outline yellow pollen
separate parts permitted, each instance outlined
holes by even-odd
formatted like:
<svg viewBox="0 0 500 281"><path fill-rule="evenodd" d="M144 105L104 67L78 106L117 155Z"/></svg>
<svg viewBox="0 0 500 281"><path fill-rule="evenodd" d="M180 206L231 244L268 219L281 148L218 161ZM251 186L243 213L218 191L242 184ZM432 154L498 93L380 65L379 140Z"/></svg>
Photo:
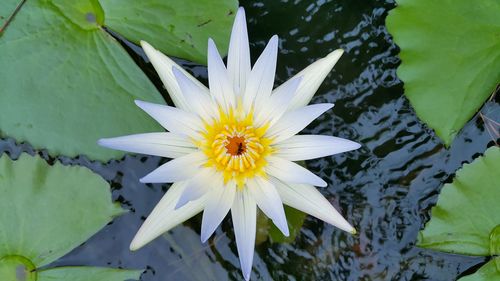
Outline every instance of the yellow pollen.
<svg viewBox="0 0 500 281"><path fill-rule="evenodd" d="M225 183L234 180L239 188L243 188L247 179L257 176L265 176L266 156L272 153L271 143L271 139L264 137L269 125L254 127L252 113L246 115L240 106L236 110L230 110L228 114L221 109L219 111L219 118L211 123L205 123L205 130L202 140L195 142L200 149L205 153L208 159L205 166L215 168L223 174Z"/></svg>
<svg viewBox="0 0 500 281"><path fill-rule="evenodd" d="M227 152L228 153L233 156L241 155L242 154L246 151L246 147L245 138L238 136L227 137L227 142L228 142L225 147Z"/></svg>

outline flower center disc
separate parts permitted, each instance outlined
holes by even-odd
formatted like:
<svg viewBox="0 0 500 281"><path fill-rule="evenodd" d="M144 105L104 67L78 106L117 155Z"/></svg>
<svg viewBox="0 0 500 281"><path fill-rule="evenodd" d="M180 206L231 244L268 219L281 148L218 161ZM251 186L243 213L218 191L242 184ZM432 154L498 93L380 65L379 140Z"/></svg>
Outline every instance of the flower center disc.
<svg viewBox="0 0 500 281"><path fill-rule="evenodd" d="M233 136L235 137L230 137L227 139L228 143L225 147L228 153L234 156L245 154L246 150L245 138L238 136Z"/></svg>
<svg viewBox="0 0 500 281"><path fill-rule="evenodd" d="M266 125L258 127L254 126L252 115L236 114L232 110L229 114L221 111L220 119L206 125L202 140L195 143L204 152L208 159L205 166L214 168L222 174L225 182L234 181L239 187L243 187L247 179L256 176L261 176L265 175L264 167L268 164L265 159L272 151L271 144L271 140L264 136L267 129Z"/></svg>

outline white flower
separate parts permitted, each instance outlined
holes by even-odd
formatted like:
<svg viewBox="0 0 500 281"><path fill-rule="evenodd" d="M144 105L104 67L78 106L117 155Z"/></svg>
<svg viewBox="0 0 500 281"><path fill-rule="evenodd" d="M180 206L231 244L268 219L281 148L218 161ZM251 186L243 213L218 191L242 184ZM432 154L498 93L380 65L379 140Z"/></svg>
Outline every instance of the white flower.
<svg viewBox="0 0 500 281"><path fill-rule="evenodd" d="M208 72L210 89L208 89L167 57L145 42L141 44L166 87L176 107L136 101L136 104L162 125L168 132L150 133L99 140L99 145L126 151L174 158L141 179L145 183L173 183L167 192L144 223L130 245L131 250L138 249L165 232L202 211L201 241L205 242L214 232L229 211L232 217L240 262L245 280L250 278L255 242L257 205L286 236L290 235L282 203L314 216L343 230L354 233L354 229L313 186L327 187L325 181L293 161L313 159L360 148L358 143L336 137L319 135L296 135L318 116L333 107L333 104L321 104L307 105L323 80L344 52L337 50L317 61L273 91L279 37L273 36L261 55L251 69L248 39L244 10L240 8L237 13L230 40L227 69L211 39L208 43Z"/></svg>

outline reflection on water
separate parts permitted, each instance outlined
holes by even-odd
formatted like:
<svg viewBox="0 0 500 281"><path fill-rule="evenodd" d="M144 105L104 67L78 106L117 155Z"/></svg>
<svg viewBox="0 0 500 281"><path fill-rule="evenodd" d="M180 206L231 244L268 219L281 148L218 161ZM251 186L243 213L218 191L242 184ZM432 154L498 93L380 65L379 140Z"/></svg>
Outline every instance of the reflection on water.
<svg viewBox="0 0 500 281"><path fill-rule="evenodd" d="M457 275L484 260L433 252L413 247L417 233L428 219L430 207L435 204L440 187L465 162L469 162L493 143L479 120L472 120L454 142L450 150L446 150L433 133L418 120L408 102L402 94L403 86L396 76L398 50L384 26L385 17L394 4L390 1L286 1L267 0L261 2L241 1L247 12L254 60L274 33L281 37L278 61L277 83L281 83L307 65L337 48L343 48L347 52L319 90L313 102L333 102L336 107L307 127L307 132L339 136L362 143L363 147L356 151L307 162L308 167L326 180L329 186L320 190L360 232L357 236L344 233L311 217L307 219L294 244L273 244L266 242L257 246L252 280L454 280ZM61 158L67 164L77 163L89 167L111 182L114 198L120 201L130 212L114 221L86 243L58 261L56 265L93 265L147 269L141 280L147 281L172 280L242 280L230 221L226 220L209 242L202 246L199 237L201 216L195 217L137 252L129 252L128 246L137 229L167 189L166 185L143 185L137 180L159 165L163 159L138 155L108 164L92 163L83 157L76 159ZM16 158L22 150L35 153L27 144L17 145L10 139L0 141L0 152L5 151ZM181 62L202 80L206 80L206 68L186 62ZM161 87L151 66L136 55L136 59L154 81L157 86Z"/></svg>

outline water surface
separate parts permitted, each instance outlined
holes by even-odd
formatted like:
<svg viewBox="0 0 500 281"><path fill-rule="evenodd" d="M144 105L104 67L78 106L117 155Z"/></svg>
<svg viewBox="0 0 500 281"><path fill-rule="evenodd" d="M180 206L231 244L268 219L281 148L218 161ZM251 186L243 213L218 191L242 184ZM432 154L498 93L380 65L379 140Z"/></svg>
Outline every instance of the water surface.
<svg viewBox="0 0 500 281"><path fill-rule="evenodd" d="M253 60L258 56L271 36L277 34L280 38L277 77L278 85L315 60L338 48L343 48L346 52L313 99L313 103L328 102L335 103L335 107L306 128L307 133L333 135L357 141L363 145L360 150L306 162L308 167L327 181L329 186L320 190L357 229L359 234L355 236L345 233L312 217L308 216L295 242L291 244L276 244L265 242L257 246L252 280L454 280L460 274L485 260L440 253L414 247L418 232L429 218L430 209L435 203L442 184L451 181L453 174L463 163L471 161L493 143L479 120L472 119L447 150L432 131L419 121L403 93L403 85L396 75L398 48L394 44L384 25L386 15L394 6L393 1L268 1L240 1L246 9ZM242 280L231 223L228 217L207 244L201 244L199 235L201 216L197 216L136 252L129 252L128 245L141 224L168 188L168 185L138 183L140 178L164 162L161 158L136 155L106 164L90 162L84 156L74 159L60 158L64 163L85 165L111 182L114 198L131 211L117 219L85 243L58 261L54 265L90 265L145 269L142 281L175 280ZM6 152L15 158L23 151L38 153L53 162L44 151L35 151L27 144L15 144L12 139L0 140L0 152ZM166 97L151 65L143 60L143 55L137 47L128 50ZM206 81L206 68L184 61L178 61L202 80Z"/></svg>

